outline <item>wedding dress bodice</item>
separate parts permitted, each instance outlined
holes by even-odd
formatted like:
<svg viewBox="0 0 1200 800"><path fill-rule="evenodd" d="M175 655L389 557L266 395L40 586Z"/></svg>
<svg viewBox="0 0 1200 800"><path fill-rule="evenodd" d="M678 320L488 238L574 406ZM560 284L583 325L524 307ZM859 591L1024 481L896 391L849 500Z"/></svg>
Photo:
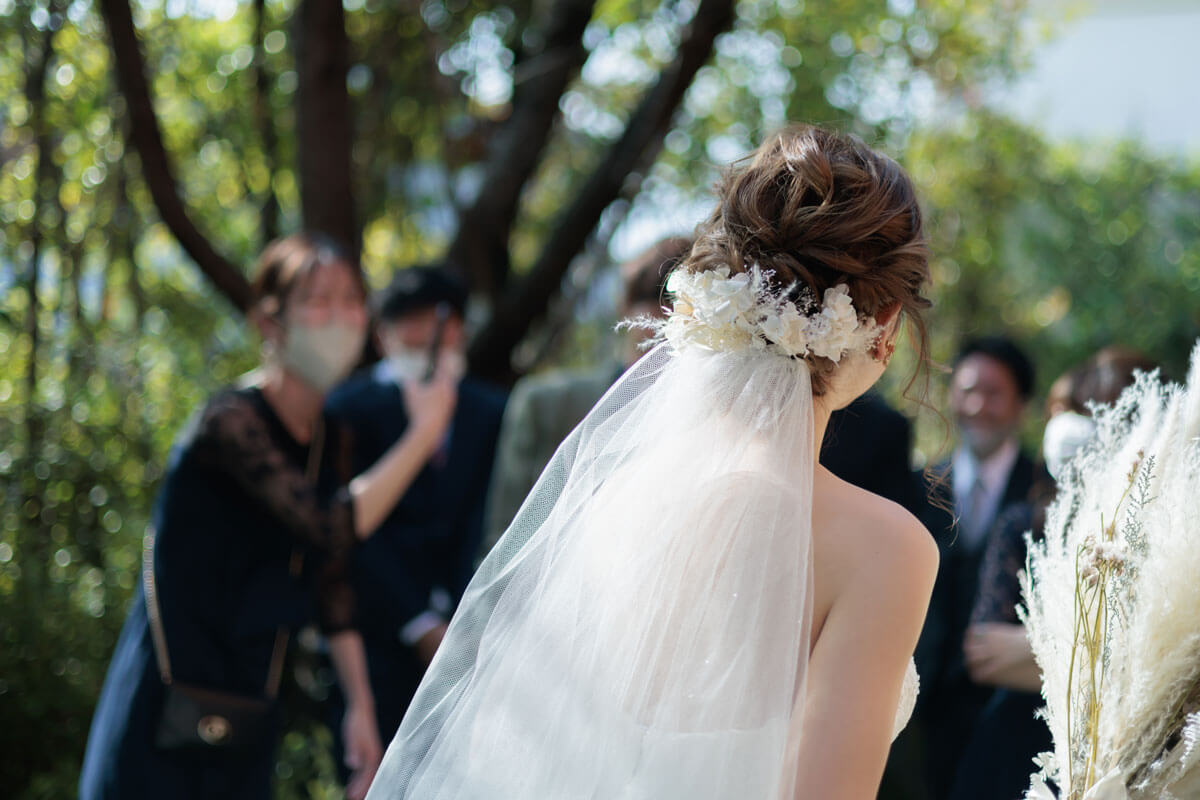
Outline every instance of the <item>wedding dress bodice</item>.
<svg viewBox="0 0 1200 800"><path fill-rule="evenodd" d="M906 671L897 707L892 736L893 740L904 729L912 715L919 692L919 676L916 670L915 663L910 657Z"/></svg>

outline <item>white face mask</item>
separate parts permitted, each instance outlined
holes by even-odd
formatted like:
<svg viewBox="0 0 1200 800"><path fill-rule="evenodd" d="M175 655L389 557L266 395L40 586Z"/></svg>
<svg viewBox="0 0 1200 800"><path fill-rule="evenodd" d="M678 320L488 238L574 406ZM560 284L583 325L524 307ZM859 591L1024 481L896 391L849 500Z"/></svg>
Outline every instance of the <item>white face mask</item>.
<svg viewBox="0 0 1200 800"><path fill-rule="evenodd" d="M386 358L393 377L398 382L406 382L419 381L423 379L427 368L427 355L423 350L401 346L393 346L387 350Z"/></svg>
<svg viewBox="0 0 1200 800"><path fill-rule="evenodd" d="M1047 471L1056 481L1061 479L1066 467L1074 456L1093 436L1096 429L1095 422L1090 418L1074 412L1062 412L1051 418L1046 424L1043 437L1043 456Z"/></svg>
<svg viewBox="0 0 1200 800"><path fill-rule="evenodd" d="M392 375L397 382L422 381L426 375L428 363L428 350L424 348L413 348L393 339L384 341L385 357ZM451 379L458 380L466 373L466 362L464 354L455 350L447 350L443 349L439 356L438 370L448 370Z"/></svg>
<svg viewBox="0 0 1200 800"><path fill-rule="evenodd" d="M325 393L349 374L361 356L365 338L365 327L335 320L321 325L308 325L292 324L286 328L282 350L280 356L283 366L320 392Z"/></svg>

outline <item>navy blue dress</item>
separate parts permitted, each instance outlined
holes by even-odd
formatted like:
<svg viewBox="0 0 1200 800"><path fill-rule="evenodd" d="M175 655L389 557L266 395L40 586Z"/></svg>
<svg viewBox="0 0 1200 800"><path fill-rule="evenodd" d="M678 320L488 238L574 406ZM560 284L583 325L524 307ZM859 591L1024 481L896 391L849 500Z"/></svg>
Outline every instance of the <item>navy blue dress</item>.
<svg viewBox="0 0 1200 800"><path fill-rule="evenodd" d="M329 634L351 626L354 598L346 577L348 553L355 542L352 504L345 485L349 472L349 437L333 423L326 424L316 487L305 475L310 450L291 437L256 387L220 392L194 417L174 446L154 514L157 537L154 568L168 650L175 680L200 686L261 697L278 626L295 629L317 618ZM157 750L153 741L164 693L152 646L140 580L93 717L80 782L81 800L269 798L276 743L273 738L247 756L177 754ZM305 554L301 576L290 575L289 564L294 548Z"/></svg>

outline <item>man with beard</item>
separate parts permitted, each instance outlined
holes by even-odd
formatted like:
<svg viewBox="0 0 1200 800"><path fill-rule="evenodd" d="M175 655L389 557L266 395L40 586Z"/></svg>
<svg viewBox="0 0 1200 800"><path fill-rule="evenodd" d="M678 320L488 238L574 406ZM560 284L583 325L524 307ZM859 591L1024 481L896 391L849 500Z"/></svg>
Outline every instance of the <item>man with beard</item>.
<svg viewBox="0 0 1200 800"><path fill-rule="evenodd" d="M1030 361L1015 343L1004 337L992 336L966 342L955 359L949 404L961 439L950 462L933 472L941 478L930 487L922 520L938 541L942 561L916 658L923 683L919 706L920 728L928 733L924 744L931 798L941 800L948 794L962 748L991 689L972 682L965 668L962 641L976 595L981 558L994 523L1004 508L1025 498L1034 478L1034 462L1020 450L1018 431L1033 391L1034 370Z"/></svg>

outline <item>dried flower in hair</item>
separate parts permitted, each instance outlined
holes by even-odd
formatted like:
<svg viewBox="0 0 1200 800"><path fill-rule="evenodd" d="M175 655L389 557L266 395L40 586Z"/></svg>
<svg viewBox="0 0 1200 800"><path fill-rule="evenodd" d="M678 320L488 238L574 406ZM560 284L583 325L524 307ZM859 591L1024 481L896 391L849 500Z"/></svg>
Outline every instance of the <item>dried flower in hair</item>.
<svg viewBox="0 0 1200 800"><path fill-rule="evenodd" d="M794 291L794 286L777 293L769 281L773 273L753 265L749 271L731 275L728 267L698 272L675 271L666 286L676 299L675 306L658 328L662 337L677 347L696 345L713 350L766 349L784 356L801 358L811 354L838 362L847 353L868 348L879 336L881 329L871 318L858 316L846 286L842 284L827 289L819 307L809 293L802 291L799 302L805 310L788 298Z"/></svg>

